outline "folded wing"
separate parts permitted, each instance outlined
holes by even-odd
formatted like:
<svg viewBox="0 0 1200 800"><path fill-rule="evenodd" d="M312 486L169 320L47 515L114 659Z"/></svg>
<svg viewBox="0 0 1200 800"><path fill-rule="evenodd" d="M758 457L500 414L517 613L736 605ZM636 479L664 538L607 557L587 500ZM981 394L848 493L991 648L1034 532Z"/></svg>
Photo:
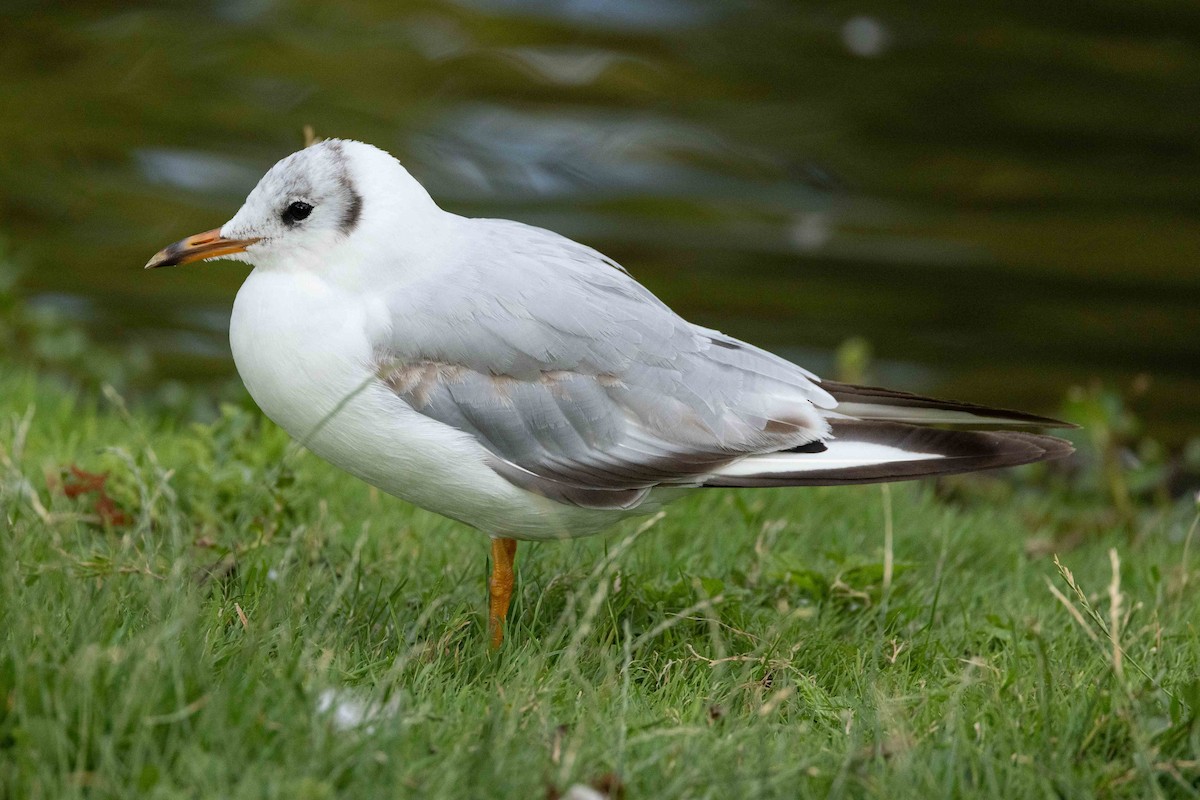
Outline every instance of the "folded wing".
<svg viewBox="0 0 1200 800"><path fill-rule="evenodd" d="M376 350L376 373L396 394L421 413L474 436L492 454L491 467L513 483L554 499L587 507L618 508L635 506L651 487L699 485L716 469L754 453L768 453L820 440L829 430L820 410L835 403L807 371L769 353L684 321L602 254L555 234L515 223L477 220L476 249L460 254L447 274L432 274L388 295L392 324L389 339Z"/></svg>
<svg viewBox="0 0 1200 800"><path fill-rule="evenodd" d="M632 509L656 486L775 486L878 482L1010 466L1066 455L1071 449L1065 441L1024 432L943 430L929 425L1044 426L1059 424L1047 418L875 388L820 382L804 369L746 343L686 322L601 253L547 231L506 221L468 220L472 245L444 267L388 293L391 327L376 351L376 374L394 393L419 412L474 437L488 451L490 467L513 484L564 503L593 508Z"/></svg>

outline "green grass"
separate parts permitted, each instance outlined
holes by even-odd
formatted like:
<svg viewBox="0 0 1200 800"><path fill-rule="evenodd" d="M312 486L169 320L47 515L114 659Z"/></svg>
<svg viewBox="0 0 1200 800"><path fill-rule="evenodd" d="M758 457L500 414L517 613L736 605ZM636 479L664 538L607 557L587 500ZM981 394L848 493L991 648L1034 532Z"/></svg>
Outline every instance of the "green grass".
<svg viewBox="0 0 1200 800"><path fill-rule="evenodd" d="M230 407L214 423L195 426L127 411L115 397L83 397L10 367L0 372L0 795L11 798L215 798L539 797L615 772L629 797L1184 797L1199 794L1200 578L1186 542L1196 511L1183 503L1164 511L1131 541L1123 532L1093 532L1060 554L1083 593L1076 594L1043 551L1071 498L1004 483L967 483L942 500L928 485L785 491L701 491L654 520L629 523L606 538L520 547L519 584L506 646L496 655L485 646L485 540L480 534L377 493L290 445L286 436L252 410ZM109 474L106 490L131 523L107 526L95 516L97 494L64 495L70 465ZM323 695L376 708L369 723L347 728L320 702ZM1115 595L1121 658L1115 661L1110 606ZM1119 588L1113 589L1112 549L1119 559Z"/></svg>

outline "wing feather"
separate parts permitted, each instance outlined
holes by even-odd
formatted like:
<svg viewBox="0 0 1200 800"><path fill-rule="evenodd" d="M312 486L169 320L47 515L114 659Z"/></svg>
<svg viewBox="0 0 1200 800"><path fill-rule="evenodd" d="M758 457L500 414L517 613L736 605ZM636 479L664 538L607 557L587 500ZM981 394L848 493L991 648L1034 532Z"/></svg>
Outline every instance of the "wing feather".
<svg viewBox="0 0 1200 800"><path fill-rule="evenodd" d="M466 220L475 246L458 254L450 264L387 294L391 322L389 339L376 349L376 373L400 397L419 412L475 437L493 455L493 468L510 482L557 500L587 507L626 508L656 485L699 485L716 469L745 456L798 446L827 436L828 427L819 410L835 404L807 371L755 347L684 321L613 262L593 250L550 232L508 221Z"/></svg>

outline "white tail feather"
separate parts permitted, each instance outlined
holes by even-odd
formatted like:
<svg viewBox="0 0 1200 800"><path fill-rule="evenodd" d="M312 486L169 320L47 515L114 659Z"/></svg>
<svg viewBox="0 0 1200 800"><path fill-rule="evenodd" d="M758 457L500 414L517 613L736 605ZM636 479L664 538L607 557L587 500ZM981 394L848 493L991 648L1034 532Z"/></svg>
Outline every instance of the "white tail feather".
<svg viewBox="0 0 1200 800"><path fill-rule="evenodd" d="M1072 450L1068 441L1017 431L965 431L923 427L889 421L857 421L832 419L833 438L817 445L825 449L802 447L793 450L748 457L727 466L712 474L706 482L707 486L761 486L834 485L902 480L1014 466L1068 455Z"/></svg>
<svg viewBox="0 0 1200 800"><path fill-rule="evenodd" d="M889 445L865 442L831 440L826 442L827 450L817 453L782 452L746 458L720 469L713 475L723 477L744 477L802 473L808 471L822 471L944 458L942 454L926 452L915 452Z"/></svg>

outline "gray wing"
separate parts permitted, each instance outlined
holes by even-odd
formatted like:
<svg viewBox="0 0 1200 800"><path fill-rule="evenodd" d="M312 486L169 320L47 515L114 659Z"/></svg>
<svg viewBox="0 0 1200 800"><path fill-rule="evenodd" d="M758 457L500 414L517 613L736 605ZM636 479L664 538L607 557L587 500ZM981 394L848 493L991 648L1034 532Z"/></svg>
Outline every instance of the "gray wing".
<svg viewBox="0 0 1200 800"><path fill-rule="evenodd" d="M392 325L388 341L376 351L378 376L399 396L419 412L475 437L492 455L491 467L514 484L554 499L584 507L619 508L635 506L649 489L661 485L697 485L713 470L747 455L789 449L827 436L828 427L819 410L836 404L802 368L736 339L687 323L603 254L547 231L503 220L464 220L471 244L457 252L451 265L388 293Z"/></svg>

